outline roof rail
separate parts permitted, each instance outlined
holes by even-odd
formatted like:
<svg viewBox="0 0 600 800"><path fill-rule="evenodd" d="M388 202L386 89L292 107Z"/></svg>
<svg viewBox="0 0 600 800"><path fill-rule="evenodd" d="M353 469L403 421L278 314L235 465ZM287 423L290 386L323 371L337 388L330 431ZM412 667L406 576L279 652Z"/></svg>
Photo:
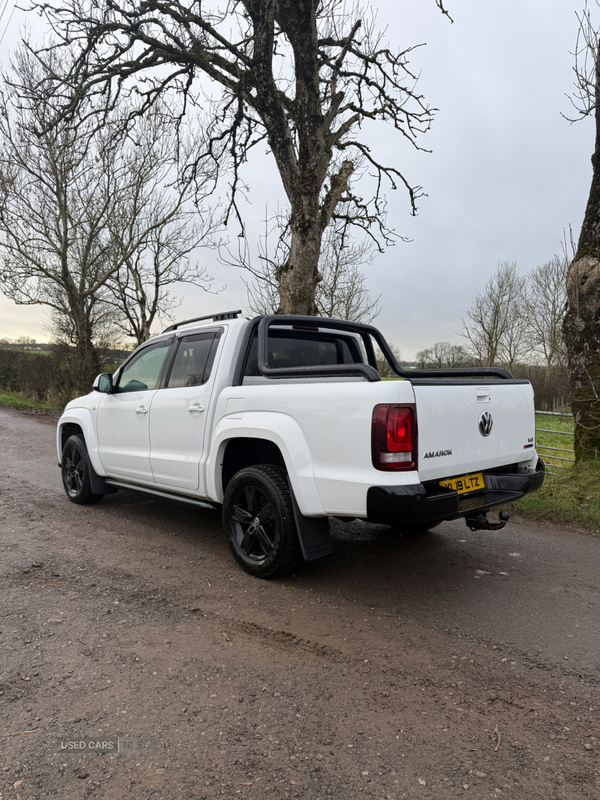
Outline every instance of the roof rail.
<svg viewBox="0 0 600 800"><path fill-rule="evenodd" d="M242 312L240 309L235 311L231 311L215 314L211 314L195 318L184 320L174 324L166 328L163 333L169 332L177 329L181 326L191 323L211 319L214 321L220 321L230 319L236 319Z"/></svg>

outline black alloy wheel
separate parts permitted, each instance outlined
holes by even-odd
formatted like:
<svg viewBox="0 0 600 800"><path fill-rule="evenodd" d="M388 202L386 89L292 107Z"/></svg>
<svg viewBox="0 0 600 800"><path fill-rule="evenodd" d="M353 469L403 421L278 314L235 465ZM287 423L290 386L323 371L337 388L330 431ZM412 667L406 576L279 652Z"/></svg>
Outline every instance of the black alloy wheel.
<svg viewBox="0 0 600 800"><path fill-rule="evenodd" d="M63 483L68 498L73 502L79 504L90 504L98 501L105 495L101 494L95 494L92 490L90 474L91 466L85 442L82 437L73 434L67 440L63 449L61 470Z"/></svg>
<svg viewBox="0 0 600 800"><path fill-rule="evenodd" d="M232 479L227 487L223 503L223 521L225 533L234 558L247 572L257 577L269 578L289 575L302 564L302 555L295 522L286 471L282 466L266 464L242 469Z"/></svg>

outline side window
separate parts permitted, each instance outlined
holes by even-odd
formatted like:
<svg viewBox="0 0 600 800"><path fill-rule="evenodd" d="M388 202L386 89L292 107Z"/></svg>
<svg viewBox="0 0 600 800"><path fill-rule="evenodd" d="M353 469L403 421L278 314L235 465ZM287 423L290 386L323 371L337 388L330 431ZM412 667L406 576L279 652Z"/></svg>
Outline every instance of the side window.
<svg viewBox="0 0 600 800"><path fill-rule="evenodd" d="M136 391L143 391L156 388L163 364L171 343L169 341L149 346L132 359L122 370L116 390L117 394Z"/></svg>
<svg viewBox="0 0 600 800"><path fill-rule="evenodd" d="M220 336L220 332L210 332L191 335L180 339L167 384L167 388L198 386L207 382L210 376Z"/></svg>

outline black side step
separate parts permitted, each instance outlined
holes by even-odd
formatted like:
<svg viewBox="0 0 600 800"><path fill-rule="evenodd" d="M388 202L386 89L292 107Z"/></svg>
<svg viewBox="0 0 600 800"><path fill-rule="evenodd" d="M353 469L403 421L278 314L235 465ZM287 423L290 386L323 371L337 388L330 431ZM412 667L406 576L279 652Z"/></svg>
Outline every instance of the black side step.
<svg viewBox="0 0 600 800"><path fill-rule="evenodd" d="M149 488L112 479L106 479L106 483L112 486L138 492L154 495L162 498L186 503L207 509L214 510L218 510L218 504L178 494Z"/></svg>

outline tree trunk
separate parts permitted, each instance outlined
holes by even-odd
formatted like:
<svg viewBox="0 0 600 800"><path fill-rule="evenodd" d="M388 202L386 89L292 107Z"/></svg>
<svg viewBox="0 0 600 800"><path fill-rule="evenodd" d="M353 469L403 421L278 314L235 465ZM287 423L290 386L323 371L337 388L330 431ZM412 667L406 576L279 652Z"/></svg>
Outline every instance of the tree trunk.
<svg viewBox="0 0 600 800"><path fill-rule="evenodd" d="M91 324L83 304L76 302L69 298L71 311L75 327L77 339L70 365L69 383L74 396L85 394L91 391L93 380L101 372L100 357L92 339L93 333Z"/></svg>
<svg viewBox="0 0 600 800"><path fill-rule="evenodd" d="M567 277L567 308L563 329L567 353L571 400L575 426L575 457L577 462L594 459L600 451L600 253L597 244L594 254L588 250L588 254L579 257L579 252L570 267ZM593 192L600 190L598 178L594 175L591 197Z"/></svg>
<svg viewBox="0 0 600 800"><path fill-rule="evenodd" d="M139 335L137 344L140 345L149 339L151 335L151 321L144 316L142 316L141 326L141 330Z"/></svg>
<svg viewBox="0 0 600 800"><path fill-rule="evenodd" d="M316 288L321 278L318 268L322 237L342 196L348 191L348 182L354 170L354 164L348 160L343 161L337 173L330 176L330 184L321 199L320 194L325 184L333 155L333 134L323 112L321 93L319 51L315 12L316 0L279 0L279 4L265 3L247 4L254 23L254 53L253 66L257 94L254 105L261 117L291 207L290 220L290 249L287 263L278 268L276 275L279 283L280 314L318 315L315 299ZM288 39L294 53L295 87L294 107L295 123L292 137L273 71L273 57L275 37L275 20Z"/></svg>
<svg viewBox="0 0 600 800"><path fill-rule="evenodd" d="M75 370L76 390L81 394L86 394L91 391L93 382L95 378L101 371L100 361L98 352L90 339L83 341L79 341L76 348L75 361Z"/></svg>
<svg viewBox="0 0 600 800"><path fill-rule="evenodd" d="M592 157L592 182L576 254L567 274L567 305L563 329L567 353L571 400L574 419L576 462L595 459L600 451L600 48L595 55L595 151Z"/></svg>
<svg viewBox="0 0 600 800"><path fill-rule="evenodd" d="M280 314L289 314L313 315L317 313L315 302L316 287L321 277L318 271L318 264L323 230L320 223L318 204L309 196L300 199L291 216L291 238L288 262L279 269Z"/></svg>

